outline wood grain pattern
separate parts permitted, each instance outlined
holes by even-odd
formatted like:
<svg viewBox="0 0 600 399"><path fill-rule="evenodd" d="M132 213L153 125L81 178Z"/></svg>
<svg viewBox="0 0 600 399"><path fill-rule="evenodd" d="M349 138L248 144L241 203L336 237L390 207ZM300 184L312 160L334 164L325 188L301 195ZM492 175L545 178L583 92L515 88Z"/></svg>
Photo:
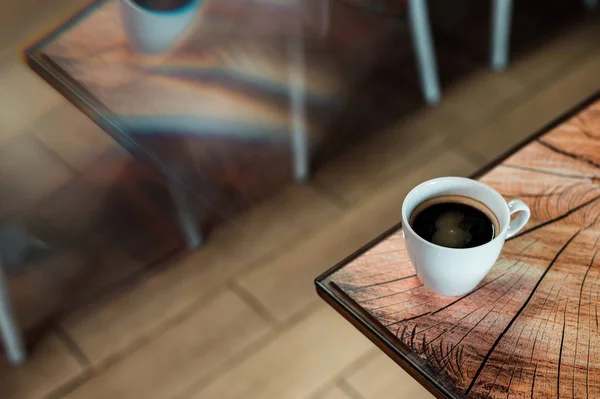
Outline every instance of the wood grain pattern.
<svg viewBox="0 0 600 399"><path fill-rule="evenodd" d="M401 232L396 232L329 276L326 282L338 287L394 336L396 345L412 353L422 373L463 396L476 397L600 397L600 333L598 311L600 281L600 102L596 102L575 116L528 144L481 177L481 181L495 188L508 199L522 198L532 210L531 220L519 234L506 242L499 260L481 284L469 294L461 297L441 297L426 289L417 277L405 251Z"/></svg>

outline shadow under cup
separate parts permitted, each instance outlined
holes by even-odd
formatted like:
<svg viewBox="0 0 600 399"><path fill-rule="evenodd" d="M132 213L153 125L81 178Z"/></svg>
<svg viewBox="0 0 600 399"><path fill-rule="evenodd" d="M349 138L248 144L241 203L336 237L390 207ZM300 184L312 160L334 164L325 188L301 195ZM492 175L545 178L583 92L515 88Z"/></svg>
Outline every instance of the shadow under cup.
<svg viewBox="0 0 600 399"><path fill-rule="evenodd" d="M445 177L427 181L414 188L405 198L402 208L402 229L408 254L418 276L426 287L442 295L455 296L464 294L472 290L484 278L496 261L502 248L510 222L510 213L508 205L502 196L490 187L474 180L457 177ZM498 226L493 239L482 245L469 248L457 248L443 247L432 243L419 236L413 229L409 222L412 214L419 205L428 200L443 196L458 196L470 198L483 204L491 211L497 220Z"/></svg>

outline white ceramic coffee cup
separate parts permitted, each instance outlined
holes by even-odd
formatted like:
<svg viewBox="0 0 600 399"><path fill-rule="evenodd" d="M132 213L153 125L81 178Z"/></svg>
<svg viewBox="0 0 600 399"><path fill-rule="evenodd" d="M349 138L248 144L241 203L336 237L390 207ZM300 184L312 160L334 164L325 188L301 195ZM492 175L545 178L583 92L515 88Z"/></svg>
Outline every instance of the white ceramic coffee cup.
<svg viewBox="0 0 600 399"><path fill-rule="evenodd" d="M122 22L129 44L135 51L143 53L153 54L165 52L174 46L197 18L197 13L202 2L201 0L194 0L190 3L178 9L165 11L157 10L152 10L142 7L131 0L120 0L120 7Z"/></svg>
<svg viewBox="0 0 600 399"><path fill-rule="evenodd" d="M456 296L466 294L478 285L496 262L506 239L516 234L529 221L530 211L527 205L521 200L512 200L507 203L499 193L487 185L471 179L456 177L443 177L430 180L420 184L410 191L402 204L402 229L408 254L419 278L426 287L441 295ZM473 248L448 248L431 243L420 237L412 228L409 223L412 212L420 204L426 200L445 195L458 195L471 198L484 204L495 214L499 222L500 230L490 242ZM510 215L519 213L512 221Z"/></svg>

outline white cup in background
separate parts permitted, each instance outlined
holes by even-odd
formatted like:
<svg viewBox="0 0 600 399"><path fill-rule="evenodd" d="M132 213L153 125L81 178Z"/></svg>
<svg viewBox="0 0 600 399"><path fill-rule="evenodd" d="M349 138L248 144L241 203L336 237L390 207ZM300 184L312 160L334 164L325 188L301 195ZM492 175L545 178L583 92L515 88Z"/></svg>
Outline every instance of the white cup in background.
<svg viewBox="0 0 600 399"><path fill-rule="evenodd" d="M178 8L170 10L154 10L143 7L132 0L120 0L120 7L121 17L125 32L130 45L135 51L143 53L154 54L161 53L167 51L175 45L196 19L202 0L194 0Z"/></svg>
<svg viewBox="0 0 600 399"><path fill-rule="evenodd" d="M450 296L457 296L465 294L474 289L488 273L497 260L506 239L516 234L529 221L530 211L527 205L519 200L513 200L507 203L499 193L487 185L474 180L458 177L441 177L424 182L412 189L406 197L402 206L402 228L407 252L419 278L426 287L441 295ZM491 241L479 246L468 248L452 248L440 246L427 241L418 235L409 224L412 213L418 205L429 199L447 195L457 195L471 198L482 203L496 215L500 228ZM511 214L520 213L512 221Z"/></svg>

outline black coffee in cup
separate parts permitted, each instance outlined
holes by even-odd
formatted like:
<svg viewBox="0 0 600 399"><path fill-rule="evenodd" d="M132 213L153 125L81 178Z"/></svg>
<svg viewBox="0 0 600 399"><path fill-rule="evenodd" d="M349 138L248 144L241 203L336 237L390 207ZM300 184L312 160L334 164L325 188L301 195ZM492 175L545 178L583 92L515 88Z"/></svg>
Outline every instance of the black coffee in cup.
<svg viewBox="0 0 600 399"><path fill-rule="evenodd" d="M143 8L154 11L171 11L183 8L187 6L197 0L131 0L136 4Z"/></svg>
<svg viewBox="0 0 600 399"><path fill-rule="evenodd" d="M485 244L493 239L499 229L497 219L491 210L482 203L471 198L455 195L448 195L432 198L423 202L412 212L410 219L411 227L420 237L434 244L451 248L472 248Z"/></svg>

